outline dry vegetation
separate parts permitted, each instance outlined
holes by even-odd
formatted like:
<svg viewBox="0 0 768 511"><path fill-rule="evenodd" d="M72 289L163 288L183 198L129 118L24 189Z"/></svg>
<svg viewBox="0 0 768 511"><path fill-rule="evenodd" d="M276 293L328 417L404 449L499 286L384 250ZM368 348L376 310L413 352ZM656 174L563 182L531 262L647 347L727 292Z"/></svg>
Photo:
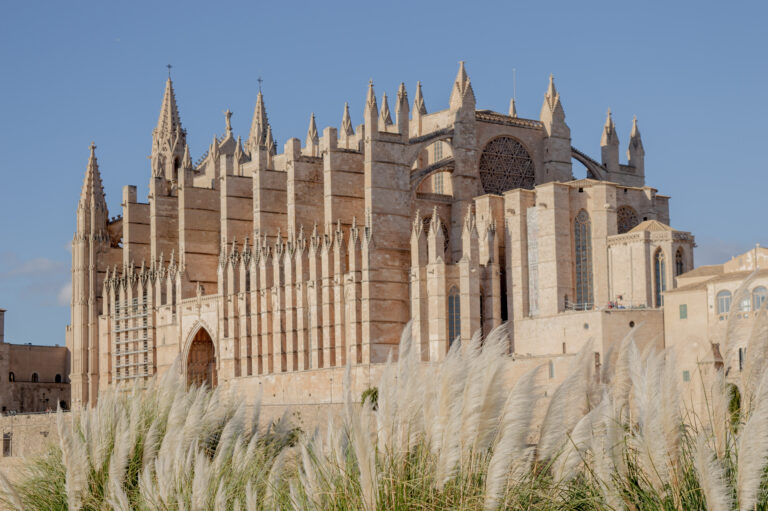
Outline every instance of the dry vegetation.
<svg viewBox="0 0 768 511"><path fill-rule="evenodd" d="M302 509L372 510L415 509L669 509L754 510L768 507L765 470L768 459L768 379L763 356L753 358L739 384L740 399L735 401L722 375L707 392L707 411L697 415L683 406L680 378L672 352L639 351L631 337L621 341L597 375L589 345L573 360L571 373L546 401L536 369L521 377L511 389L502 381L508 363L506 330L501 328L465 347L454 346L442 365L421 364L407 334L402 337L399 361L388 364L376 390L362 404L346 390L344 414L330 418L327 427L313 432L297 431L287 419L261 425L258 405L252 412L226 390L186 389L176 371L170 371L141 392L135 389L105 396L94 410L59 418L60 445L29 463L25 477L15 486L0 480L5 506L30 510L102 509L225 510ZM750 336L750 354L765 354L767 337L762 332ZM540 429L534 424L536 407L547 407Z"/></svg>

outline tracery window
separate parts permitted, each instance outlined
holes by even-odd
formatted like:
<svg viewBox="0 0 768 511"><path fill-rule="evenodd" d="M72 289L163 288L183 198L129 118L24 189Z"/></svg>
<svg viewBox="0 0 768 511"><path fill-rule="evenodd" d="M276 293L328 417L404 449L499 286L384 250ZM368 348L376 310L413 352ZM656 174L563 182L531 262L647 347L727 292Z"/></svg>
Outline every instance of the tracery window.
<svg viewBox="0 0 768 511"><path fill-rule="evenodd" d="M732 296L729 291L723 290L725 291L720 291L717 295L717 314L725 314L729 313L731 304Z"/></svg>
<svg viewBox="0 0 768 511"><path fill-rule="evenodd" d="M448 296L448 329L449 345L452 345L453 343L460 335L461 314L460 309L460 295L457 287L453 286L450 290Z"/></svg>
<svg viewBox="0 0 768 511"><path fill-rule="evenodd" d="M752 292L752 296L753 310L758 311L762 308L764 303L768 300L768 289L763 286L759 286L754 288Z"/></svg>
<svg viewBox="0 0 768 511"><path fill-rule="evenodd" d="M664 255L662 250L658 249L655 254L654 259L654 270L655 292L655 306L660 308L663 304L663 297L662 293L666 290L666 264Z"/></svg>
<svg viewBox="0 0 768 511"><path fill-rule="evenodd" d="M683 256L683 252L682 248L678 248L676 252L675 259L675 276L678 276L685 272L684 261Z"/></svg>
<svg viewBox="0 0 768 511"><path fill-rule="evenodd" d="M439 194L444 194L444 172L439 172L434 175L433 182L433 187L434 193Z"/></svg>
<svg viewBox="0 0 768 511"><path fill-rule="evenodd" d="M581 210L576 217L574 221L575 261L576 301L576 307L584 310L593 308L593 282L592 259L591 230L591 221L589 215L585 210Z"/></svg>
<svg viewBox="0 0 768 511"><path fill-rule="evenodd" d="M479 165L479 172L483 188L485 193L500 194L505 191L518 188L533 189L535 184L535 170L533 160L522 144L512 137L499 137L487 143L481 155Z"/></svg>
<svg viewBox="0 0 768 511"><path fill-rule="evenodd" d="M443 158L443 145L442 141L438 141L434 143L433 150L433 161L437 162Z"/></svg>
<svg viewBox="0 0 768 511"><path fill-rule="evenodd" d="M633 228L639 224L639 218L635 210L631 207L626 205L618 208L617 211L617 230L618 234L622 234L628 232Z"/></svg>

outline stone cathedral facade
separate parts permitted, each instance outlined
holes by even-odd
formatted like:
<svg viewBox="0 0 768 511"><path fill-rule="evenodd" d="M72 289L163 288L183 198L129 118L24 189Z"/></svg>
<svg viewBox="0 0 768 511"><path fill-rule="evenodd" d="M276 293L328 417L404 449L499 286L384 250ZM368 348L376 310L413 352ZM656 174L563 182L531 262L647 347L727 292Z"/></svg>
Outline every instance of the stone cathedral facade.
<svg viewBox="0 0 768 511"><path fill-rule="evenodd" d="M227 111L224 136L216 136L198 162L192 160L169 76L158 121L153 133L148 201L140 202L134 186L123 187L121 216L109 216L93 144L77 211L77 227L73 242L72 320L65 333L72 358L72 406L95 402L100 391L112 385L145 379L176 366L190 383L230 384L246 390L261 386L267 399L291 403L332 401L344 366L351 364L359 388L370 385L376 369L393 352L408 321L424 362L440 362L456 338L466 343L478 329L486 332L507 321L512 356L517 360L549 360L551 379L562 357L577 352L588 339L594 341L596 360L634 327L639 340L663 342L662 292L675 286L675 276L693 268L693 236L669 227L669 199L645 184L644 149L636 121L631 127L626 164L620 163L618 133L609 113L602 134L600 163L573 147L561 100L551 76L538 120L519 118L513 100L507 113L477 109L474 91L462 62L445 109L429 113L419 83L411 103L403 84L392 99L368 89L361 125L355 126L345 105L340 129L330 126L319 132L312 114L305 140L290 138L279 151L259 92L248 138L235 137ZM573 164L586 167L586 179L573 179Z"/></svg>

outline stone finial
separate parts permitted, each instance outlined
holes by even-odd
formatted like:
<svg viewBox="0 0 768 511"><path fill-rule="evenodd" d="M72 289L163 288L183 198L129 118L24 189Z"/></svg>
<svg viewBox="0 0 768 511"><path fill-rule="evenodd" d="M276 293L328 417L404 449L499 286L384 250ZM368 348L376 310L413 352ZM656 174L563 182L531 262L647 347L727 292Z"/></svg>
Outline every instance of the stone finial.
<svg viewBox="0 0 768 511"><path fill-rule="evenodd" d="M398 90L398 109L400 110L409 111L408 102L407 92L403 82L400 83Z"/></svg>
<svg viewBox="0 0 768 511"><path fill-rule="evenodd" d="M519 117L518 116L516 109L516 105L515 100L513 97L510 101L509 112L508 116L515 118Z"/></svg>
<svg viewBox="0 0 768 511"><path fill-rule="evenodd" d="M645 152L638 126L636 116L634 116L627 153L628 165L634 168L639 174L644 174L644 156Z"/></svg>
<svg viewBox="0 0 768 511"><path fill-rule="evenodd" d="M230 109L228 109L224 112L225 118L225 127L227 136L231 136L232 134L231 119L232 113Z"/></svg>
<svg viewBox="0 0 768 511"><path fill-rule="evenodd" d="M319 144L319 140L314 111L311 115L307 134L306 143L307 147L313 146L317 146Z"/></svg>
<svg viewBox="0 0 768 511"><path fill-rule="evenodd" d="M422 90L421 82L419 80L417 83L417 88L414 101L414 113L417 113L421 115L427 115L427 110L425 106L425 102L423 97Z"/></svg>
<svg viewBox="0 0 768 511"><path fill-rule="evenodd" d="M184 148L184 155L182 161L182 168L185 169L192 169L193 165L188 144L185 143Z"/></svg>
<svg viewBox="0 0 768 511"><path fill-rule="evenodd" d="M272 134L271 126L267 124L266 139L266 146L268 155L272 156L276 154L276 143L274 138Z"/></svg>
<svg viewBox="0 0 768 511"><path fill-rule="evenodd" d="M350 136L354 135L354 131L349 110L348 102L345 102L343 117L342 122L342 131L345 135Z"/></svg>
<svg viewBox="0 0 768 511"><path fill-rule="evenodd" d="M382 104L380 112L380 123L386 126L392 125L393 123L388 105L388 101L386 93L383 93L382 100Z"/></svg>
<svg viewBox="0 0 768 511"><path fill-rule="evenodd" d="M251 125L249 136L246 142L246 149L252 158L259 147L268 146L268 141L267 132L269 124L263 98L261 91L259 91Z"/></svg>

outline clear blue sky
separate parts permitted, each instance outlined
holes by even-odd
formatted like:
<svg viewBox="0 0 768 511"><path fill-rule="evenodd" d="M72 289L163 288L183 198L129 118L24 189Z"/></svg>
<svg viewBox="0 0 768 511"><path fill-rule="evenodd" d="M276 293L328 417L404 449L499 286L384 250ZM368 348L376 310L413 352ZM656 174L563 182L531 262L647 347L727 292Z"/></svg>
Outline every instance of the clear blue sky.
<svg viewBox="0 0 768 511"><path fill-rule="evenodd" d="M234 131L246 138L258 87L257 78L262 75L267 109L279 147L290 137L305 138L310 112L316 112L319 128L340 124L344 102L349 100L354 124L361 123L367 83L372 77L378 94L395 95L398 83L405 82L412 99L417 79L422 81L428 111L446 108L458 60L465 60L480 107L506 112L512 92L512 69L516 67L519 116L537 118L550 72L554 73L576 147L597 158L606 108L613 110L624 153L633 115L637 114L646 150L647 183L670 196L672 225L697 236L696 264L717 263L758 243L768 244L765 219L768 165L765 158L768 78L767 2L532 2L242 2L7 2L0 18L0 308L7 308L6 339L13 343L64 344L64 328L69 320L70 243L75 226L75 212L91 140L95 140L111 216L120 213L121 186L138 184L140 198L147 194L151 132L157 120L168 63L172 63L178 103L194 161L206 150L214 134L224 133L224 109L232 109Z"/></svg>

